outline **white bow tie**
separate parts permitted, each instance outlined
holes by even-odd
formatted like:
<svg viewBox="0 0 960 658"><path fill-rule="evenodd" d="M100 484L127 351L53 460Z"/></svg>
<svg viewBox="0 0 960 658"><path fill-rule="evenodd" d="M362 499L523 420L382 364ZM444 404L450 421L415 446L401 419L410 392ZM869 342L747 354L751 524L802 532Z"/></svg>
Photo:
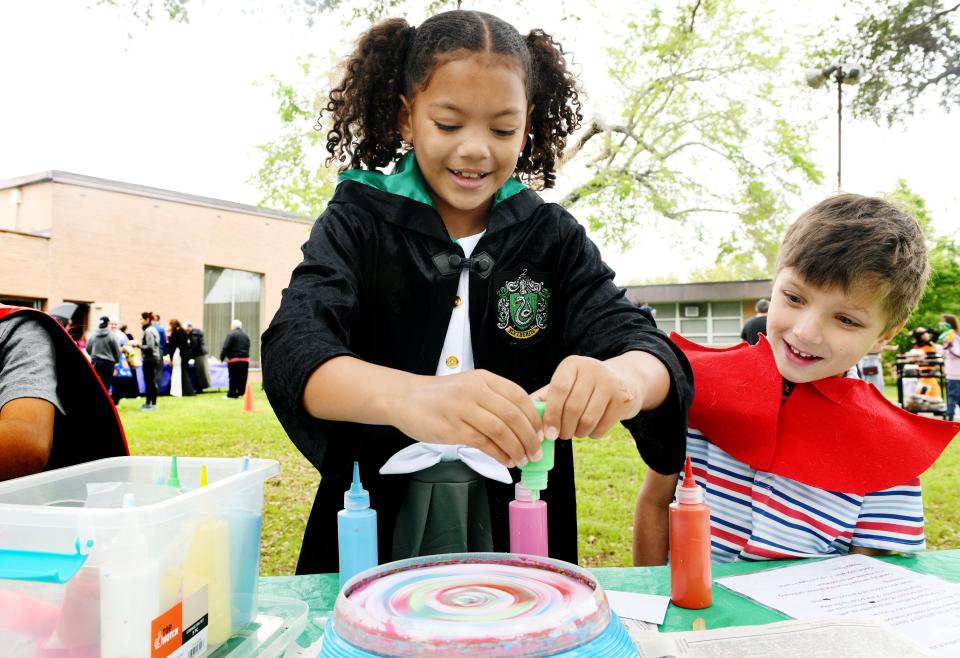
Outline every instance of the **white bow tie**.
<svg viewBox="0 0 960 658"><path fill-rule="evenodd" d="M506 467L479 449L459 444L438 444L417 442L395 453L380 469L380 474L401 474L418 472L443 461L461 461L477 473L485 477L512 485L512 477Z"/></svg>

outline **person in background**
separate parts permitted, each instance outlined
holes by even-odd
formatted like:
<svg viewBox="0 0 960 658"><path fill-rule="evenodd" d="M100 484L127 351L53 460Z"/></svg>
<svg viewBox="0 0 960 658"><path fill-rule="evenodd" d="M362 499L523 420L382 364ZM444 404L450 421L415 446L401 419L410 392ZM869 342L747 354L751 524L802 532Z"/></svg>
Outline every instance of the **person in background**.
<svg viewBox="0 0 960 658"><path fill-rule="evenodd" d="M139 388L138 375L138 369L142 368L142 361L140 353L139 344L129 333L129 337L122 351L123 355L127 362L129 369L128 387L124 397L137 398L141 395Z"/></svg>
<svg viewBox="0 0 960 658"><path fill-rule="evenodd" d="M120 324L119 329L126 337L128 341L134 341L134 335L128 331L128 324Z"/></svg>
<svg viewBox="0 0 960 658"><path fill-rule="evenodd" d="M210 371L208 359L208 351L205 344L205 338L203 330L187 322L185 326L188 342L190 346L190 352L194 361L195 385L195 392L202 393L205 389L210 387Z"/></svg>
<svg viewBox="0 0 960 658"><path fill-rule="evenodd" d="M649 304L641 302L637 304L638 308L650 322L652 325L656 326L655 315L656 317L656 309Z"/></svg>
<svg viewBox="0 0 960 658"><path fill-rule="evenodd" d="M160 322L161 316L156 313L151 313L152 322L158 333L160 341L160 348L163 354L166 354L167 346L167 334L165 329Z"/></svg>
<svg viewBox="0 0 960 658"><path fill-rule="evenodd" d="M111 334L115 339L121 349L124 347L128 339L126 333L120 330L117 318L111 317L109 321L109 327Z"/></svg>
<svg viewBox="0 0 960 658"><path fill-rule="evenodd" d="M112 385L115 367L121 360L120 348L116 339L109 328L109 316L100 316L98 328L87 343L85 348L90 357L95 370L106 389L110 389Z"/></svg>
<svg viewBox="0 0 960 658"><path fill-rule="evenodd" d="M741 332L741 339L752 345L758 344L759 339L757 335L761 333L766 335L767 318L770 302L765 299L759 299L755 306L756 315L745 323Z"/></svg>
<svg viewBox="0 0 960 658"><path fill-rule="evenodd" d="M139 396L136 374L130 359L132 348L128 343L127 334L119 328L118 320L114 317L110 317L109 327L111 334L117 342L120 349L120 359L115 367L111 389L111 396L115 405L119 405L121 399L125 397L130 398L135 398Z"/></svg>
<svg viewBox="0 0 960 658"><path fill-rule="evenodd" d="M911 332L913 343L912 349L907 353L909 357L919 361L918 370L920 377L916 381L916 393L922 396L927 400L937 402L942 400L943 394L937 374L935 365L927 365L926 361L942 356L943 347L935 341L938 333L923 326L919 326Z"/></svg>
<svg viewBox="0 0 960 658"><path fill-rule="evenodd" d="M84 355L62 326L63 321L36 310L0 304L0 481L103 458L130 454L119 418L102 384Z"/></svg>
<svg viewBox="0 0 960 658"><path fill-rule="evenodd" d="M250 339L242 329L242 322L238 319L234 319L231 324L231 330L226 336L220 352L220 360L227 363L229 380L228 398L240 398L245 392L250 359Z"/></svg>
<svg viewBox="0 0 960 658"><path fill-rule="evenodd" d="M882 394L885 390L885 385L884 381L882 359L880 349L868 352L860 361L856 367L857 374L865 381L876 387Z"/></svg>
<svg viewBox="0 0 960 658"><path fill-rule="evenodd" d="M187 335L180 321L176 319L170 319L168 339L165 352L170 358L172 368L171 377L171 396L176 389L173 380L179 370L180 383L182 396L186 397L195 395L195 391L190 379L188 363L193 357Z"/></svg>
<svg viewBox="0 0 960 658"><path fill-rule="evenodd" d="M943 348L944 366L944 372L947 382L947 395L946 420L953 420L956 407L960 402L960 336L958 336L958 322L955 315L944 313L941 317L941 333L939 337L939 341Z"/></svg>
<svg viewBox="0 0 960 658"><path fill-rule="evenodd" d="M65 302L56 306L49 310L48 314L55 319L69 335L74 328L73 316L77 309L77 305L70 302Z"/></svg>
<svg viewBox="0 0 960 658"><path fill-rule="evenodd" d="M157 409L157 398L161 382L163 363L159 335L155 326L152 321L152 315L149 311L141 314L143 332L140 345L145 391L145 404L140 407L144 410L152 411Z"/></svg>

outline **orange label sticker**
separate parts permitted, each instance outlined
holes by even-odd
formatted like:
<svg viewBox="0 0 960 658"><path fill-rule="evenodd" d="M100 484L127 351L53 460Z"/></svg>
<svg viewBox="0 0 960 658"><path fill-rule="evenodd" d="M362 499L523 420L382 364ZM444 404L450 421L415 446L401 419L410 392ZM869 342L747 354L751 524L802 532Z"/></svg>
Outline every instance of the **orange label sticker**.
<svg viewBox="0 0 960 658"><path fill-rule="evenodd" d="M151 658L166 658L172 653L181 647L182 641L182 603L179 602L155 619L151 625Z"/></svg>

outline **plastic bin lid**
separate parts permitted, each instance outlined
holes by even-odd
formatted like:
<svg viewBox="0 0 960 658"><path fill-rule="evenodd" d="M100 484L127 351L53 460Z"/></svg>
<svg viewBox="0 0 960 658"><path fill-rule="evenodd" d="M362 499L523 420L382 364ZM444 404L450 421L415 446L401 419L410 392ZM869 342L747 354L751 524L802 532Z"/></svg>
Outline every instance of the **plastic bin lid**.
<svg viewBox="0 0 960 658"><path fill-rule="evenodd" d="M309 609L306 603L297 599L259 595L257 614L252 622L239 631L205 658L244 658L256 656L258 658L278 658L284 654L289 646L305 628Z"/></svg>
<svg viewBox="0 0 960 658"><path fill-rule="evenodd" d="M70 580L83 565L87 559L88 554L82 552L80 541L78 538L75 542L76 553L62 553L0 549L0 579L6 579L64 584ZM94 543L89 539L86 544L88 552Z"/></svg>

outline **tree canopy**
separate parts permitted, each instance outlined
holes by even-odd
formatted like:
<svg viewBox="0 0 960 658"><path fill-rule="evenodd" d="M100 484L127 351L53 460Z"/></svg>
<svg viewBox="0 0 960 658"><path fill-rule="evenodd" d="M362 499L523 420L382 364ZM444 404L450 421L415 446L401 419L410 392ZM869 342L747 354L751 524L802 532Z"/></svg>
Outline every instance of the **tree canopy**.
<svg viewBox="0 0 960 658"><path fill-rule="evenodd" d="M190 19L190 0L97 0L97 4L112 6L146 25L159 18L164 18L173 22L189 23ZM266 5L273 10L283 11L293 16L301 17L311 26L317 19L331 11L352 4L345 0L274 0ZM405 4L408 0L365 0L353 4L350 12L353 17L373 21L390 13ZM459 8L461 0L429 0L427 7L430 12L444 9ZM205 2L194 0L194 5Z"/></svg>
<svg viewBox="0 0 960 658"><path fill-rule="evenodd" d="M793 201L802 188L823 181L809 140L810 126L795 119L796 89L793 78L780 79L786 56L785 40L764 15L740 10L735 0L684 0L631 11L617 11L616 20L592 15L581 20L605 21L596 28L608 45L609 75L614 82L613 98L593 99L585 131L573 138L563 163L563 202L605 242L634 247L642 232L655 225L662 231L674 231L681 225L698 232L715 221L726 227L718 263L698 276L755 277L769 273ZM263 195L261 203L315 216L332 189L332 174L322 166L322 130L315 120L329 87L317 73L335 69L316 54L299 82L270 81L281 125L277 138L259 146L264 163L252 179ZM458 0L381 0L353 5L339 0L281 0L281 10L303 12L309 20L327 10L353 10L353 18L372 20L416 6L432 12L461 6ZM188 21L187 0L98 0L102 4L113 4L146 22L165 15L171 20ZM575 11L562 13L579 22Z"/></svg>
<svg viewBox="0 0 960 658"><path fill-rule="evenodd" d="M607 120L596 118L570 154L587 168L589 179L573 188L563 202L576 209L607 242L632 243L645 218L658 217L685 224L693 218L729 217L739 220L721 245L720 264L729 276L743 276L771 270L792 198L806 184L821 182L822 174L814 163L807 125L786 119L792 87L778 83L778 73L786 52L762 17L745 15L731 0L696 0L684 3L670 16L655 7L639 17L627 17L610 50L612 78L616 81L622 113Z"/></svg>
<svg viewBox="0 0 960 658"><path fill-rule="evenodd" d="M911 343L909 331L919 326L930 328L936 335L940 315L945 312L960 316L960 249L954 239L938 232L935 227L933 218L927 207L925 199L911 189L906 181L901 179L889 196L917 219L923 229L928 241L928 251L931 268L931 275L920 302L907 321L905 329L898 334L893 341L902 352L910 349Z"/></svg>
<svg viewBox="0 0 960 658"><path fill-rule="evenodd" d="M327 76L317 75L317 70L323 70L314 56L305 56L300 62L302 80L297 83L284 82L274 77L269 80L280 123L279 134L273 139L257 146L263 162L250 181L262 194L260 205L284 210L307 217L315 217L332 195L335 185L335 171L325 165L325 137L315 124L323 99L317 94L316 89L331 86Z"/></svg>
<svg viewBox="0 0 960 658"><path fill-rule="evenodd" d="M867 66L864 77L858 87L851 107L857 116L893 124L912 114L924 99L936 99L943 108L948 111L960 104L960 3L950 0L946 4L940 0L881 0L870 3L852 34L841 40L833 52L837 58L862 62Z"/></svg>

